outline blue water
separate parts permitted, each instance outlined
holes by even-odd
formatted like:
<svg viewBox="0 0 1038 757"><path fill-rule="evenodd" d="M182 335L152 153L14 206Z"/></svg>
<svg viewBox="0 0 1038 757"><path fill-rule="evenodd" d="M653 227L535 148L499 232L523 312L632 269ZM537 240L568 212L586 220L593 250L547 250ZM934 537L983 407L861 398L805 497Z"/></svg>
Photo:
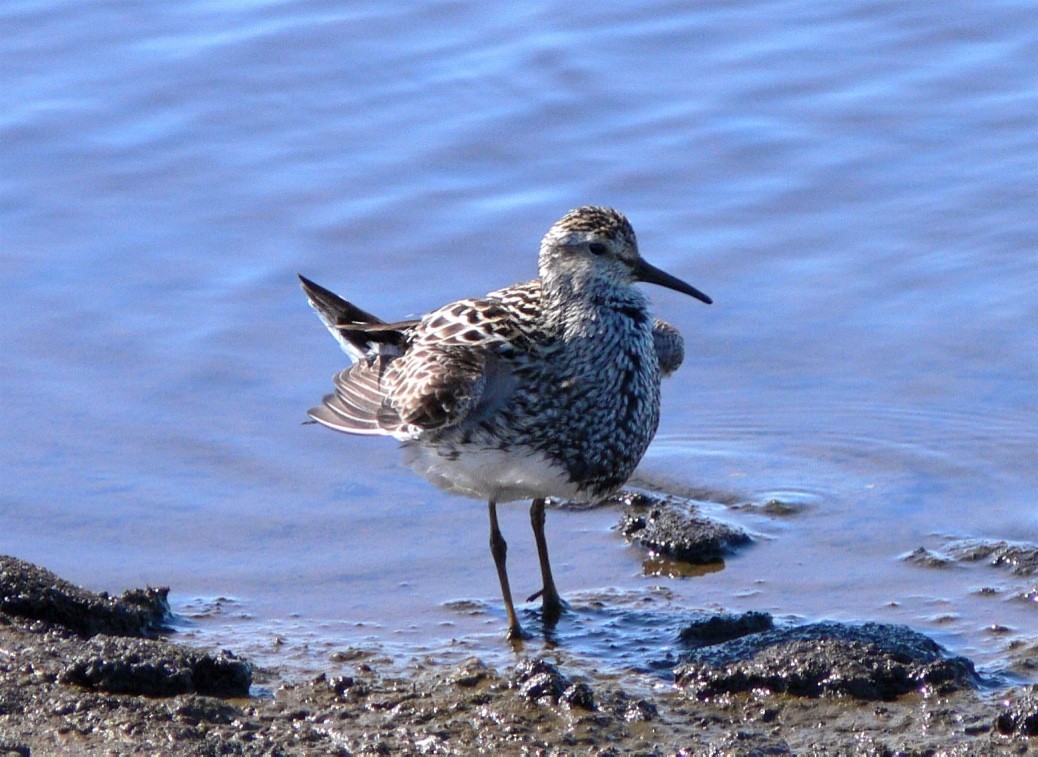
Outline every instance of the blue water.
<svg viewBox="0 0 1038 757"><path fill-rule="evenodd" d="M406 652L458 645L492 655L503 627L482 505L441 494L400 467L393 442L340 436L300 422L345 361L297 290L299 271L391 319L533 276L538 238L568 208L590 202L618 206L633 220L645 257L715 297L710 309L672 292L650 291L658 311L686 334L688 362L666 386L662 427L638 477L645 487L715 493L714 501L759 504L775 497L804 506L787 519L714 504L710 512L754 531L758 544L715 571L691 579L645 574L640 553L622 543L611 511L548 513L557 582L580 613L561 642L596 655L594 603L604 596L619 606L666 594L661 618L700 608L761 609L783 616L906 622L996 670L1013 640L1038 638L1038 606L1016 597L1034 584L991 568L925 570L898 559L920 545L939 548L950 538L1038 539L1038 16L1029 2L756 2L600 4L593 13L561 4L202 2L149 5L31 0L0 5L0 461L0 551L35 561L96 590L169 583L186 631L209 642L306 661L357 643ZM522 596L539 585L524 507L503 512L513 583Z"/></svg>

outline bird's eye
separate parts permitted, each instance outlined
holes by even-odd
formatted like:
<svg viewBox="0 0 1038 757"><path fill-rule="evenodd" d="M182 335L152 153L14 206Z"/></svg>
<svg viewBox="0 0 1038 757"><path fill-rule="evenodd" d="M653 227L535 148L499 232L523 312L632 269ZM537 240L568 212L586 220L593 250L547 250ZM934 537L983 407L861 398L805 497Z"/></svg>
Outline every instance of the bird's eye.
<svg viewBox="0 0 1038 757"><path fill-rule="evenodd" d="M596 256L600 256L606 254L608 248L602 243L594 242L589 244L589 251Z"/></svg>

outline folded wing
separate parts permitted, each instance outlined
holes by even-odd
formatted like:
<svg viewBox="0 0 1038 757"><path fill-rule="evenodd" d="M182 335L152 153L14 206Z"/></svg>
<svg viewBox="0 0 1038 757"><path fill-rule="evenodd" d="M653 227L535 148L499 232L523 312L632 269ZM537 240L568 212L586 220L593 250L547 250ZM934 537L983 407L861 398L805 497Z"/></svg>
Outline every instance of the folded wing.
<svg viewBox="0 0 1038 757"><path fill-rule="evenodd" d="M516 347L516 331L510 311L494 300L464 300L445 306L420 320L388 324L307 279L300 276L306 296L331 333L356 363L334 376L335 391L308 412L312 419L333 429L354 434L390 435L400 439L415 438L425 432L454 425L490 412L505 400L514 383L505 353Z"/></svg>

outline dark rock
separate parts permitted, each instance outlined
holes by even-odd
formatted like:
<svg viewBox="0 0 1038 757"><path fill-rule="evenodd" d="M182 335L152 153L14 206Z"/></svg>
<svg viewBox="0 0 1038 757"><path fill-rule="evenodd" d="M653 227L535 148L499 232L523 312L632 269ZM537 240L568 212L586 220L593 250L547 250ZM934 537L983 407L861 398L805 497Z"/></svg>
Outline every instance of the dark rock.
<svg viewBox="0 0 1038 757"><path fill-rule="evenodd" d="M560 698L566 684L566 680L557 677L548 672L540 672L529 677L520 684L519 691L522 696L533 701L538 701L542 699L549 699L556 702Z"/></svg>
<svg viewBox="0 0 1038 757"><path fill-rule="evenodd" d="M623 712L623 719L628 722L650 722L659 719L659 713L656 705L644 699L639 699L628 703Z"/></svg>
<svg viewBox="0 0 1038 757"><path fill-rule="evenodd" d="M562 694L559 701L566 706L570 708L589 710L593 710L595 707L593 693L590 687L584 682L569 685Z"/></svg>
<svg viewBox="0 0 1038 757"><path fill-rule="evenodd" d="M707 646L732 640L744 636L773 629L772 616L767 613L752 611L739 615L725 614L715 615L693 621L679 632L682 641L692 646Z"/></svg>
<svg viewBox="0 0 1038 757"><path fill-rule="evenodd" d="M167 599L168 589L164 588L126 591L120 599L103 594L97 594L73 585L47 570L9 556L0 556L0 612L32 620L38 620L62 626L81 636L88 637L100 634L140 637L152 634L161 629L171 615Z"/></svg>
<svg viewBox="0 0 1038 757"><path fill-rule="evenodd" d="M1017 733L1027 736L1038 736L1038 686L1032 686L1024 695L1016 699L995 717L994 726L999 733L1007 735Z"/></svg>
<svg viewBox="0 0 1038 757"><path fill-rule="evenodd" d="M337 697L342 698L346 696L347 691L353 687L355 683L354 679L350 676L336 676L326 680L329 686L335 693Z"/></svg>
<svg viewBox="0 0 1038 757"><path fill-rule="evenodd" d="M542 659L520 661L514 670L512 682L514 687L518 688L520 695L532 701L541 703L545 702L560 703L568 707L586 709L594 709L593 692L586 684L579 683L574 684L552 664Z"/></svg>
<svg viewBox="0 0 1038 757"><path fill-rule="evenodd" d="M192 672L192 680L195 692L199 694L218 697L248 697L252 679L252 665L228 650L221 650L215 654L207 652L195 652L186 657L193 661Z"/></svg>
<svg viewBox="0 0 1038 757"><path fill-rule="evenodd" d="M927 637L903 626L872 623L856 626L825 622L755 634L692 651L686 663L675 670L677 683L699 699L720 694L764 690L801 696L844 695L863 700L892 700L905 693L925 688L941 693L976 687L977 678L972 662L962 657L945 657L939 645Z"/></svg>
<svg viewBox="0 0 1038 757"><path fill-rule="evenodd" d="M675 560L697 564L706 564L716 562L752 541L748 534L740 529L699 515L693 506L680 505L671 499L646 498L652 505L645 505L642 500L634 500L625 509L619 527L624 536L655 553Z"/></svg>
<svg viewBox="0 0 1038 757"><path fill-rule="evenodd" d="M247 697L252 675L249 664L227 651L214 655L155 640L114 637L96 637L84 646L84 650L71 660L59 676L59 682L105 692L162 697L191 693L228 697Z"/></svg>

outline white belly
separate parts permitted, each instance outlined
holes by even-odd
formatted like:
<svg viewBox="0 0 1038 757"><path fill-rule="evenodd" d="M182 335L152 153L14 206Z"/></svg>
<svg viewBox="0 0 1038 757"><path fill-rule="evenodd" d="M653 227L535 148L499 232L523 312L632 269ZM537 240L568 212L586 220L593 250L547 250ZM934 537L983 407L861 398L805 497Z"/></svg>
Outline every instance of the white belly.
<svg viewBox="0 0 1038 757"><path fill-rule="evenodd" d="M404 462L436 486L450 492L487 501L505 502L551 496L567 498L574 498L580 495L579 487L570 481L564 469L550 463L542 454L532 451L528 454L492 449L469 448L459 454L455 459L439 454L437 450L414 442L404 442Z"/></svg>

